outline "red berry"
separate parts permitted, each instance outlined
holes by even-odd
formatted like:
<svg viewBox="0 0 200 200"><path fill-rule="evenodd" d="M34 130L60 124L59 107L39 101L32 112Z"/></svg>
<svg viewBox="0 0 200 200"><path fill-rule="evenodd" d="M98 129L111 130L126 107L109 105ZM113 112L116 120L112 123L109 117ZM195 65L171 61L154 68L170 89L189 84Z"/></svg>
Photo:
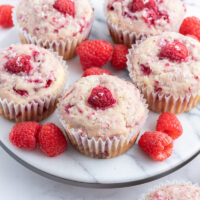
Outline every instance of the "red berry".
<svg viewBox="0 0 200 200"><path fill-rule="evenodd" d="M13 88L14 93L15 92L21 96L26 96L27 97L29 93L28 92L27 90L23 90L17 89L14 87Z"/></svg>
<svg viewBox="0 0 200 200"><path fill-rule="evenodd" d="M3 28L8 28L13 26L12 13L13 6L9 5L1 5L0 8L0 26L5 27Z"/></svg>
<svg viewBox="0 0 200 200"><path fill-rule="evenodd" d="M19 148L30 150L32 150L36 148L36 140L37 135L40 130L42 126L38 123L34 122L23 122L15 125L12 129L9 135L9 139L11 143Z"/></svg>
<svg viewBox="0 0 200 200"><path fill-rule="evenodd" d="M79 45L79 46L76 51L80 58L80 61L84 71L89 68L94 67L101 67L111 60L113 49L111 44L105 41L101 40L88 40L83 42Z"/></svg>
<svg viewBox="0 0 200 200"><path fill-rule="evenodd" d="M141 64L140 67L140 69L144 76L149 76L152 72L152 71L149 64Z"/></svg>
<svg viewBox="0 0 200 200"><path fill-rule="evenodd" d="M181 25L180 30L179 32L184 35L192 35L199 39L200 41L200 19L196 17L192 16L194 17L189 17L185 18Z"/></svg>
<svg viewBox="0 0 200 200"><path fill-rule="evenodd" d="M48 156L50 157L54 157L62 153L66 150L67 144L66 138L65 137L62 132L55 124L49 123L44 125L39 133L38 138L39 145L41 150Z"/></svg>
<svg viewBox="0 0 200 200"><path fill-rule="evenodd" d="M56 0L53 6L53 7L59 11L60 12L66 15L66 14L70 15L74 17L75 15L75 5L74 1L70 0Z"/></svg>
<svg viewBox="0 0 200 200"><path fill-rule="evenodd" d="M176 139L182 135L183 131L182 125L181 124L177 117L173 114L168 112L164 113L162 113L159 118L157 122L156 131L164 132L165 133L169 135L172 139Z"/></svg>
<svg viewBox="0 0 200 200"><path fill-rule="evenodd" d="M99 68L95 67L90 68L86 69L83 75L81 76L84 77L94 75L104 75L102 74L112 75L110 72L104 69Z"/></svg>
<svg viewBox="0 0 200 200"><path fill-rule="evenodd" d="M143 10L145 8L156 10L157 8L157 6L155 0L133 0L132 5L132 11L135 12Z"/></svg>
<svg viewBox="0 0 200 200"><path fill-rule="evenodd" d="M32 67L31 68L31 64L30 62L31 56L30 56L23 54L19 56L17 56L13 59L9 60L5 65L5 69L9 72L13 73L17 73L24 72L28 74L30 71Z"/></svg>
<svg viewBox="0 0 200 200"><path fill-rule="evenodd" d="M119 69L117 70L125 69L127 65L126 64L127 60L126 55L128 54L128 50L127 46L123 45L119 45L121 44L117 45L114 45L113 49L113 53L111 63L112 64L114 68Z"/></svg>
<svg viewBox="0 0 200 200"><path fill-rule="evenodd" d="M185 61L186 61L186 60L189 55L189 53L187 47L182 43L178 41L175 41L171 43L167 42L167 44L162 47L160 52L159 57L160 59L164 59L166 58L173 62L180 62L178 63Z"/></svg>
<svg viewBox="0 0 200 200"><path fill-rule="evenodd" d="M116 101L113 97L111 91L105 87L104 87L100 85L94 88L93 89L89 98L88 99L88 103L95 109L99 109L104 110L110 107L114 104L116 103Z"/></svg>
<svg viewBox="0 0 200 200"><path fill-rule="evenodd" d="M167 159L167 158L171 156L173 149L173 139L166 134L161 132L145 132L141 137L138 144L139 144L140 148L153 159L157 161L163 161Z"/></svg>

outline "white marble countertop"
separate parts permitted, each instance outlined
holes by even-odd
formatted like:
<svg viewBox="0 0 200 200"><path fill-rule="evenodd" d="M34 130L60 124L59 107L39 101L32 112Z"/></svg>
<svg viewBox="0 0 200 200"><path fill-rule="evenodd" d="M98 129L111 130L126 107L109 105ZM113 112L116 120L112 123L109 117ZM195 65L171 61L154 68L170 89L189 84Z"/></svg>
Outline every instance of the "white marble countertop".
<svg viewBox="0 0 200 200"><path fill-rule="evenodd" d="M0 195L2 200L130 200L137 200L142 193L146 191L150 188L155 185L163 182L167 180L182 180L191 181L195 183L200 183L200 172L199 168L200 164L200 156L199 156L186 166L172 174L165 177L156 181L150 183L137 186L119 189L95 189L81 188L64 184L58 183L38 175L29 170L22 166L18 163L5 152L0 147Z"/></svg>
<svg viewBox="0 0 200 200"><path fill-rule="evenodd" d="M150 183L132 187L119 189L92 189L75 187L75 186L66 185L49 180L34 173L22 166L18 163L5 152L0 148L0 191L1 199L6 200L60 200L64 199L69 200L111 200L113 199L118 200L122 200L130 199L137 200L139 196L149 188L150 188L154 185L161 183L167 180L188 180L195 183L200 183L200 172L199 168L200 164L200 156L199 156L186 166L174 173L156 181ZM94 23L93 31L91 37L94 38L109 39L109 34L107 30L105 30L102 32L98 31L100 27L104 28L103 22L104 23L103 19L98 17L102 11L102 7L100 5L96 10L96 16L98 20ZM102 5L102 0L91 0L93 4L97 4ZM8 32L0 28L0 37L4 37L4 35ZM15 4L18 0L10 0L9 3ZM6 0L1 0L0 4L7 3L9 2ZM191 4L196 0L190 0Z"/></svg>

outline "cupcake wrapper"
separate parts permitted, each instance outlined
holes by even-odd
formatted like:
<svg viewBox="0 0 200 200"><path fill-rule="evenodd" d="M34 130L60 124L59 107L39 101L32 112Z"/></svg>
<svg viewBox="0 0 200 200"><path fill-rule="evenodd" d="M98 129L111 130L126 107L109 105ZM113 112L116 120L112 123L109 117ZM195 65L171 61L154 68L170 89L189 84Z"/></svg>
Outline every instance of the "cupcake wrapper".
<svg viewBox="0 0 200 200"><path fill-rule="evenodd" d="M48 49L51 49L56 52L61 56L62 56L64 60L67 60L75 56L77 47L80 43L88 38L91 30L94 19L94 14L88 27L86 27L84 31L80 34L79 32L76 37L65 40L58 40L60 41L53 40L53 41L37 39L35 36L32 36L22 29L18 23L16 17L16 13L17 7L15 7L13 11L12 16L14 24L17 28L20 39L23 44L34 44L41 47Z"/></svg>
<svg viewBox="0 0 200 200"><path fill-rule="evenodd" d="M131 46L133 47L129 50L129 54L127 56L127 64L130 78L131 78L133 82L139 89L144 96L144 97L147 101L148 106L149 104L149 109L157 113L168 112L170 112L176 114L182 113L190 110L197 106L200 101L200 95L199 93L189 94L184 96L176 97L172 96L174 95L164 94L160 94L157 92L151 92L142 84L138 83L137 79L136 78L132 72L132 65L130 60L134 50L142 41L139 41L135 44Z"/></svg>
<svg viewBox="0 0 200 200"><path fill-rule="evenodd" d="M199 184L195 183L197 184L193 184L193 183L189 181L179 180L175 180L171 181L165 181L165 182L153 187L154 188L147 189L149 190L145 193L143 193L139 199L140 200L145 200L147 196L153 192L154 192L164 187L172 185L181 185L185 184L186 185L200 187Z"/></svg>
<svg viewBox="0 0 200 200"><path fill-rule="evenodd" d="M55 52L51 51L60 61L64 67L65 71L65 81L60 89L52 96L41 99L38 98L37 101L32 101L25 105L20 104L16 104L12 101L10 102L6 99L1 99L0 97L0 115L5 118L12 121L16 122L31 121L40 121L46 118L51 114L53 113L56 108L56 105L58 101L58 99L61 95L64 89L66 83L68 72L67 74L67 70L68 66L67 66L65 61Z"/></svg>
<svg viewBox="0 0 200 200"><path fill-rule="evenodd" d="M139 41L142 41L151 36L152 35L146 34L141 34L143 33L138 34L135 32L124 31L119 27L115 24L113 24L109 18L108 14L107 13L107 6L108 0L106 0L104 6L104 11L106 18L106 20L110 34L114 42L118 44L124 44L130 47L131 47L132 44L134 44Z"/></svg>
<svg viewBox="0 0 200 200"><path fill-rule="evenodd" d="M94 137L90 138L86 135L83 135L79 133L74 129L70 127L70 125L65 122L58 108L57 114L58 112L58 118L60 121L65 130L65 132L71 143L79 152L87 156L94 158L104 159L116 157L124 153L128 150L130 149L137 139L138 135L139 137L140 130L144 123L147 117L148 113L147 105L145 100L141 95L141 98L145 106L145 111L144 118L140 120L140 124L137 125L132 133L125 136L102 137Z"/></svg>

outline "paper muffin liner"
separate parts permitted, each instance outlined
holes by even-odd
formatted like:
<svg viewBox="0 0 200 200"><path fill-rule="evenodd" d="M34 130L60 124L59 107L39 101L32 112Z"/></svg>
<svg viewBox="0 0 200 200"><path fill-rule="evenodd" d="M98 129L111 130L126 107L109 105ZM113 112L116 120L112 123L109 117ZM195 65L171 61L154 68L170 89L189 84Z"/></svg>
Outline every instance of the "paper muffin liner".
<svg viewBox="0 0 200 200"><path fill-rule="evenodd" d="M127 56L127 68L129 72L129 75L133 82L141 92L144 96L145 99L147 100L148 108L154 112L158 113L169 112L175 114L177 114L192 110L193 108L197 106L200 101L200 93L189 94L185 94L185 96L182 96L176 97L172 95L168 94L159 94L159 92L150 91L142 84L138 82L132 70L133 67L130 60L134 50L142 41L138 41L136 44L132 45L132 49L129 49L129 53Z"/></svg>
<svg viewBox="0 0 200 200"><path fill-rule="evenodd" d="M124 44L128 46L129 47L131 47L132 44L134 44L139 41L142 41L151 36L150 34L146 34L142 33L131 32L127 30L125 31L120 28L120 27L113 23L112 22L109 18L107 11L107 8L108 0L105 0L104 7L104 11L106 18L106 22L111 36L114 42L118 44Z"/></svg>
<svg viewBox="0 0 200 200"><path fill-rule="evenodd" d="M28 104L17 104L12 101L7 101L9 100L0 98L0 115L5 118L12 121L16 122L31 121L40 121L46 118L53 113L56 108L56 106L58 102L58 98L61 96L66 84L68 74L67 70L68 66L67 66L65 61L55 52L51 51L59 60L63 66L65 71L65 76L64 80L65 80L62 85L56 92L54 95L42 98L39 98L27 103Z"/></svg>
<svg viewBox="0 0 200 200"><path fill-rule="evenodd" d="M93 158L104 159L113 158L118 156L124 153L130 149L136 141L140 133L140 131L145 122L148 115L148 111L146 102L141 95L141 98L143 103L145 107L145 110L143 119L141 119L140 123L136 126L131 134L122 135L118 136L115 134L112 136L92 137L88 137L87 134L82 134L80 133L72 127L65 121L62 115L59 110L60 104L62 99L59 100L57 115L58 115L58 118L65 130L65 132L72 145L81 153L85 155Z"/></svg>
<svg viewBox="0 0 200 200"><path fill-rule="evenodd" d="M157 185L152 188L148 189L148 191L142 194L141 195L138 200L146 200L146 199L148 196L149 195L154 192L167 186L178 185L185 185L198 187L200 190L200 188L199 184L195 183L195 184L189 181L181 180L173 180L171 181L166 181L163 183L161 183Z"/></svg>
<svg viewBox="0 0 200 200"><path fill-rule="evenodd" d="M89 25L84 29L82 33L79 33L75 36L71 38L64 40L58 40L60 41L55 40L49 41L48 39L44 40L36 38L36 37L31 35L22 29L18 23L16 15L18 4L13 10L12 16L13 20L13 22L18 31L19 37L22 43L25 44L34 44L38 46L42 47L46 49L51 49L56 52L61 56L62 56L65 61L74 57L76 53L76 49L78 45L89 37L92 27L94 19L94 12Z"/></svg>

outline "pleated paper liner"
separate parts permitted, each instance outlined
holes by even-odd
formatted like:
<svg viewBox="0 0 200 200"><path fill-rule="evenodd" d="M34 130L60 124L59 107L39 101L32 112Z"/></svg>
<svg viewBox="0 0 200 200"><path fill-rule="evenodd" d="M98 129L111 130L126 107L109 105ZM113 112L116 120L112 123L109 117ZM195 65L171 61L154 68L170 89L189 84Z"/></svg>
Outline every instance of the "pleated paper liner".
<svg viewBox="0 0 200 200"><path fill-rule="evenodd" d="M174 114L177 114L185 112L190 110L197 106L200 101L200 95L199 93L195 93L190 95L189 94L185 94L185 96L174 97L173 95L165 94L160 94L157 92L150 92L143 84L139 83L133 73L133 67L131 63L131 57L135 48L138 48L136 47L144 41L137 41L137 43L133 45L131 49L129 49L129 53L127 56L127 68L129 72L129 75L133 82L141 92L146 100L148 105L148 108L154 112L159 113L166 112L170 112Z"/></svg>
<svg viewBox="0 0 200 200"><path fill-rule="evenodd" d="M79 33L74 37L64 40L56 40L50 41L46 39L46 40L39 39L34 36L31 35L25 31L21 28L17 21L16 15L17 11L17 7L13 9L13 11L12 16L15 27L17 27L18 32L19 36L20 39L23 44L34 44L41 47L48 49L51 49L56 52L61 56L62 56L65 61L74 57L76 53L76 49L79 44L85 40L88 39L90 32L91 31L94 19L94 13L88 26L84 29L82 33Z"/></svg>
<svg viewBox="0 0 200 200"><path fill-rule="evenodd" d="M67 70L68 66L67 66L65 61L55 52L51 51L53 55L55 55L57 58L61 63L62 64L65 71L65 76L64 80L65 80L62 85L56 92L54 95L41 98L38 97L38 99L32 101L27 103L28 104L19 104L12 102L14 101L9 101L5 99L0 98L0 115L5 118L12 121L16 122L31 121L40 121L46 118L53 113L56 108L56 104L58 103L58 98L61 96L66 84L68 74Z"/></svg>
<svg viewBox="0 0 200 200"><path fill-rule="evenodd" d="M65 132L71 143L79 152L87 156L94 158L104 159L116 157L124 153L131 148L133 144L134 144L147 117L148 113L147 105L141 95L141 98L143 102L145 107L145 110L144 117L138 121L141 122L135 127L132 133L128 133L125 135L118 135L117 133L112 136L108 137L109 136L95 137L89 138L86 133L83 135L73 128L65 121L62 115L59 110L59 103L58 106L58 117L65 130Z"/></svg>

